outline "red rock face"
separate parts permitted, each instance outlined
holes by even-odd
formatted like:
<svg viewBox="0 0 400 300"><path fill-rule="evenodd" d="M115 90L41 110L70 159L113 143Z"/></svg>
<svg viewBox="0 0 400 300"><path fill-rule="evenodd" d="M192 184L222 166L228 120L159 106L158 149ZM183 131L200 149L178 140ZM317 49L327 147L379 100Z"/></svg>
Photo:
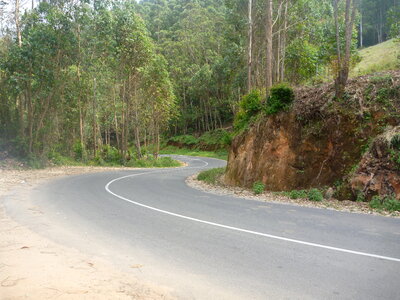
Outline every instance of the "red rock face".
<svg viewBox="0 0 400 300"><path fill-rule="evenodd" d="M245 186L249 187L256 181L261 181L265 184L267 189L275 191L299 189L305 189L318 186L331 185L337 180L342 178L353 161L360 159L360 143L357 137L351 132L343 132L338 130L328 122L324 128L318 128L318 133L310 133L310 128L304 127L297 121L294 113L284 113L264 119L252 127L249 131L234 139L229 155L227 171L225 179L228 184ZM341 119L341 125L345 128L351 124L352 120Z"/></svg>
<svg viewBox="0 0 400 300"><path fill-rule="evenodd" d="M369 195L392 192L400 195L400 173L392 167L382 169L382 164L386 164L387 150L376 149L376 164L381 167L374 168L370 167L360 168L363 164L367 165L372 162L362 154L369 142L383 132L388 126L400 124L400 97L395 99L392 106L397 115L393 115L379 103L366 105L363 99L357 97L371 85L369 78L362 78L358 81L351 83L348 90L349 100L339 102L333 100L332 88L327 86L315 89L311 91L301 90L296 92L296 99L293 109L289 112L283 112L276 115L263 118L233 140L229 154L228 163L225 179L227 184L251 187L255 181L262 181L268 190L275 191L302 189L307 189L314 187L333 186L337 181L347 182L347 193L342 198L349 198L362 191ZM400 89L400 73L394 73L392 83L395 89ZM373 87L378 90L382 87ZM356 168L359 163L360 167Z"/></svg>
<svg viewBox="0 0 400 300"><path fill-rule="evenodd" d="M395 195L397 199L400 199L400 167L391 159L390 138L397 133L400 134L400 127L396 127L391 129L390 129L383 134L377 137L372 144L369 151L364 155L356 171L351 175L349 180L351 189L354 193L362 192L366 199L369 200L375 195L384 196L391 195Z"/></svg>

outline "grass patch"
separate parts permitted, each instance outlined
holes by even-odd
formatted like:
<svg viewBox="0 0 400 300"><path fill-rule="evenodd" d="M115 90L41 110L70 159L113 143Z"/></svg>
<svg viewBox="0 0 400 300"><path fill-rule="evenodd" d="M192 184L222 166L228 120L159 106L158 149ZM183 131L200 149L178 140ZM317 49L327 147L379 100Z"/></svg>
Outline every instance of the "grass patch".
<svg viewBox="0 0 400 300"><path fill-rule="evenodd" d="M311 201L318 202L322 201L324 199L323 196L322 192L320 190L313 188L315 189L305 190L295 190L283 192L279 193L282 195L290 198L291 199L307 199Z"/></svg>
<svg viewBox="0 0 400 300"><path fill-rule="evenodd" d="M261 183L263 182L257 181L253 184L253 185L252 189L254 193L254 194L259 195L257 194L262 194L264 192L265 188L265 184Z"/></svg>
<svg viewBox="0 0 400 300"><path fill-rule="evenodd" d="M175 160L170 157L160 157L156 159L154 157L150 156L149 157L141 159L132 159L125 164L125 166L129 167L150 168L160 168L173 167L177 167L181 166L181 163L176 160Z"/></svg>
<svg viewBox="0 0 400 300"><path fill-rule="evenodd" d="M352 77L369 74L376 72L391 70L397 70L399 67L399 61L398 56L400 53L400 48L399 43L392 39L382 43L360 50L359 53L361 60L355 67L351 72Z"/></svg>
<svg viewBox="0 0 400 300"><path fill-rule="evenodd" d="M323 195L321 191L317 189L312 189L308 191L307 195L309 200L312 201L319 202L323 200Z"/></svg>
<svg viewBox="0 0 400 300"><path fill-rule="evenodd" d="M389 197L389 196L382 198L378 196L374 196L370 202L369 204L371 208L379 210L385 210L391 212L400 211L400 201L399 201L393 197Z"/></svg>
<svg viewBox="0 0 400 300"><path fill-rule="evenodd" d="M195 145L199 143L199 139L191 135L182 135L178 136L175 136L170 138L169 140L175 142L187 145Z"/></svg>
<svg viewBox="0 0 400 300"><path fill-rule="evenodd" d="M172 146L168 146L160 150L160 154L171 154L180 155L197 156L215 158L225 160L227 160L228 156L228 154L227 150L223 149L215 151L205 151L196 149L192 149L180 148Z"/></svg>
<svg viewBox="0 0 400 300"><path fill-rule="evenodd" d="M206 170L199 173L197 177L198 180L203 181L210 184L216 184L218 180L218 178L224 174L225 172L225 168L214 168L212 169Z"/></svg>

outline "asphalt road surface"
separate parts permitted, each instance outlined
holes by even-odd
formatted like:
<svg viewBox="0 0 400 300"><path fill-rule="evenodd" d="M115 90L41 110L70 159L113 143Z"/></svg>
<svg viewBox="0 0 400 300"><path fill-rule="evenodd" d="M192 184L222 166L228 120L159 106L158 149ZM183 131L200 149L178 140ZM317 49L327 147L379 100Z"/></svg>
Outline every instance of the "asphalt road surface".
<svg viewBox="0 0 400 300"><path fill-rule="evenodd" d="M86 253L101 256L128 272L135 272L140 278L173 288L175 296L182 299L400 299L400 219L262 202L212 194L192 189L185 184L185 178L204 169L222 166L226 163L217 159L180 156L176 158L189 163L185 168L116 171L67 177L56 180L34 189L28 203L5 200L5 208L11 216L38 232L62 244L76 248ZM33 205L43 212L43 219L28 215L26 210ZM141 267L134 271L130 266L138 263Z"/></svg>

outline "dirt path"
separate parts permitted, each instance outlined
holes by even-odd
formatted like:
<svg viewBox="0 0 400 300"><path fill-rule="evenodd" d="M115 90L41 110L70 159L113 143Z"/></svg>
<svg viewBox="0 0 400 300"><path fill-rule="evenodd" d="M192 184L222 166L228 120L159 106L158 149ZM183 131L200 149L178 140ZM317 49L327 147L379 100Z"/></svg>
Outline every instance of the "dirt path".
<svg viewBox="0 0 400 300"><path fill-rule="evenodd" d="M75 250L57 244L35 233L16 222L6 215L5 211L1 204L1 197L6 195L15 189L22 190L36 185L52 178L69 175L110 170L110 168L88 167L59 167L43 170L0 170L0 299L171 299L170 290L164 287L154 286L131 274L121 272L107 262L97 257L90 257ZM138 269L141 265L132 265L132 269Z"/></svg>

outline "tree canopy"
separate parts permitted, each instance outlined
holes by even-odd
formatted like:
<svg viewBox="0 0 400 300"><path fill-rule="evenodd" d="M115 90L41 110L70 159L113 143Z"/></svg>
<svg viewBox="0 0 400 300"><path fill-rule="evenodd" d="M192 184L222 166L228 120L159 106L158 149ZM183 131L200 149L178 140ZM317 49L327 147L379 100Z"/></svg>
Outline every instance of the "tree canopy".
<svg viewBox="0 0 400 300"><path fill-rule="evenodd" d="M358 47L367 46L400 36L399 21L400 4L398 0L155 0L130 1L116 0L60 0L40 1L34 8L24 9L14 0L15 8L11 17L5 17L5 2L0 4L1 17L0 62L0 133L3 141L7 141L20 155L43 155L54 152L77 156L81 159L97 156L111 147L117 149L122 161L134 156L142 157L142 146L155 143L154 154L158 154L160 135L183 134L214 130L231 124L234 114L238 111L240 98L254 89L261 90L274 84L285 82L295 85L332 73L332 79L340 68L348 68L348 64L341 62L340 55L353 57ZM349 3L354 5L354 26L347 27L350 14Z"/></svg>

